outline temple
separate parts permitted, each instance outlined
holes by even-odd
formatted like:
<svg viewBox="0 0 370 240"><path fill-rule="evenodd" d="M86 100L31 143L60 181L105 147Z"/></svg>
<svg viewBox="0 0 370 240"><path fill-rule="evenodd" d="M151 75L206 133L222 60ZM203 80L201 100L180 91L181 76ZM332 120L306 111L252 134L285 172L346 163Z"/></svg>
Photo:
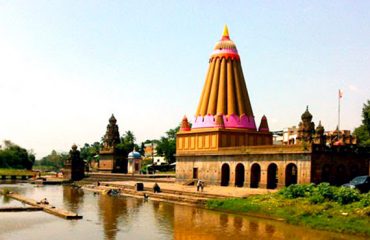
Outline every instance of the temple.
<svg viewBox="0 0 370 240"><path fill-rule="evenodd" d="M107 126L106 132L103 138L103 145L99 153L99 163L98 167L99 171L120 172L127 173L127 159L125 159L123 154L119 150L116 146L121 142L118 128L117 121L113 114L112 115L109 120L109 124Z"/></svg>
<svg viewBox="0 0 370 240"><path fill-rule="evenodd" d="M69 153L69 157L65 160L64 165L63 175L64 179L73 181L77 181L83 179L85 176L85 164L83 160L82 160L80 156L80 152L77 148L77 144L73 144Z"/></svg>
<svg viewBox="0 0 370 240"><path fill-rule="evenodd" d="M178 144L178 152L189 151L212 151L226 147L267 145L272 145L272 135L269 131L266 117L264 116L257 131L257 129L242 69L239 55L236 46L229 36L227 27L225 26L224 32L220 41L217 42L209 61L209 66L205 82L192 127L184 128L177 134ZM181 125L186 125L187 119L185 116Z"/></svg>
<svg viewBox="0 0 370 240"><path fill-rule="evenodd" d="M235 44L230 38L226 25L221 38L216 44L209 60L209 66L192 127L186 116L182 120L176 140L176 178L178 182L190 183L197 179L201 179L208 184L216 185L272 189L296 183L318 183L324 181L336 184L350 180L352 176L369 174L369 154L357 147L351 136L347 136L345 141L340 141L339 133L333 144L328 144L326 139L331 137L325 135L321 122L316 129L312 121L313 117L307 108L301 117L302 121L299 125L297 143L292 145L273 145L273 137L269 129L267 117L263 116L257 129L238 51Z"/></svg>

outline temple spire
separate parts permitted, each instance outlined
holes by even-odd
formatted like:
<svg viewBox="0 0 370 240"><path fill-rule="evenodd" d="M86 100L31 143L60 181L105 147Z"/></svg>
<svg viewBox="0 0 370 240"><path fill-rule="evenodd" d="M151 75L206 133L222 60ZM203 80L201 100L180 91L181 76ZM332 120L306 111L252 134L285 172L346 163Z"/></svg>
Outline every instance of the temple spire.
<svg viewBox="0 0 370 240"><path fill-rule="evenodd" d="M251 105L243 73L239 55L235 43L229 37L229 32L227 26L225 25L222 37L215 45L209 61L209 66L201 96L195 116L197 118L191 128L197 128L218 127L219 125L216 121L216 116L222 116L225 128L239 128L253 130L257 130Z"/></svg>
<svg viewBox="0 0 370 240"><path fill-rule="evenodd" d="M227 25L225 24L222 36L222 39L231 39L229 37L229 33Z"/></svg>

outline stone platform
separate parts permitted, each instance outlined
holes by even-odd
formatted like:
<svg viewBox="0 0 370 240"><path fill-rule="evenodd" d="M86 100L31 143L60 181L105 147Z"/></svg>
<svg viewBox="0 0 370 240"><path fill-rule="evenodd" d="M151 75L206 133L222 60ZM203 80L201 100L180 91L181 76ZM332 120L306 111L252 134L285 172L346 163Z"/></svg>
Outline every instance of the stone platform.
<svg viewBox="0 0 370 240"><path fill-rule="evenodd" d="M144 193L148 196L150 200L163 201L186 205L204 205L207 200L212 199L239 198L244 198L252 195L265 194L272 192L276 192L276 190L258 189L212 186L205 186L203 191L197 191L196 186L188 186L175 183L157 182L161 189L161 193L154 193L153 188L154 182L136 181L116 181L112 182L100 182L99 187L95 184L90 184L83 186L83 189L96 192L103 194L107 194L110 189L115 189L119 190L121 195L140 198L144 198ZM135 185L138 183L143 183L144 187L143 191L136 191Z"/></svg>

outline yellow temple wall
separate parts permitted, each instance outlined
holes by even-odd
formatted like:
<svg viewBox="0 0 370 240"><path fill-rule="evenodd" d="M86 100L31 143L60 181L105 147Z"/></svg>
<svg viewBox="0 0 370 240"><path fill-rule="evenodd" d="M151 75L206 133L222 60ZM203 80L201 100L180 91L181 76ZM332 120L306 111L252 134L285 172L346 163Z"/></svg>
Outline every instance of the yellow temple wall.
<svg viewBox="0 0 370 240"><path fill-rule="evenodd" d="M216 151L222 148L229 147L249 146L268 145L272 145L272 137L271 133L264 133L252 131L245 130L231 129L201 129L197 130L193 130L184 132L179 132L176 139L177 141L176 145L177 153L187 152L192 151Z"/></svg>

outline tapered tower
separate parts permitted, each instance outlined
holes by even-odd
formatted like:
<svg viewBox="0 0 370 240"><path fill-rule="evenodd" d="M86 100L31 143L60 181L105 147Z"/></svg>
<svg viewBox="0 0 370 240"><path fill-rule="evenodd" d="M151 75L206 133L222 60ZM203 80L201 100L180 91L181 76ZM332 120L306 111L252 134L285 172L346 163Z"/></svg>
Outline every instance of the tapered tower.
<svg viewBox="0 0 370 240"><path fill-rule="evenodd" d="M196 111L194 120L191 128L181 128L177 135L177 154L202 151L202 152L217 151L227 147L266 145L272 144L272 135L269 131L266 117L262 117L261 126L257 129L247 88L245 81L240 59L236 46L230 38L227 26L225 26L221 39L215 45L209 61L209 65L204 85Z"/></svg>
<svg viewBox="0 0 370 240"><path fill-rule="evenodd" d="M197 109L193 128L216 127L215 116L222 116L226 128L238 128L256 130L256 126L250 101L242 69L239 55L236 46L232 40L230 39L227 26L225 26L221 40L216 43L213 52L209 61L209 66L206 79Z"/></svg>

